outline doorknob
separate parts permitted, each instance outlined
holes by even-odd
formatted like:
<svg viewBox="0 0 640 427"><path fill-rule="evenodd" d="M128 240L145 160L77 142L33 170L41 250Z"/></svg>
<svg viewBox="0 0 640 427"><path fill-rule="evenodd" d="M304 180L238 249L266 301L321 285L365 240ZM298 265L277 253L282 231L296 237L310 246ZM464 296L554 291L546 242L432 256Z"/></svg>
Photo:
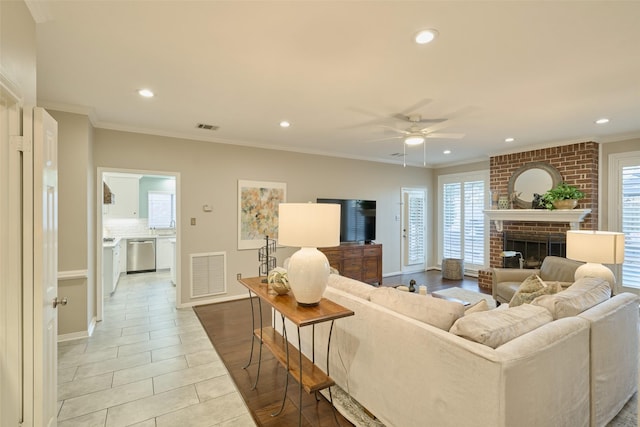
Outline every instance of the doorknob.
<svg viewBox="0 0 640 427"><path fill-rule="evenodd" d="M60 299L56 297L53 301L53 308L57 308L58 305L62 305L63 306L67 305L67 301L68 302L66 297L63 297L60 301Z"/></svg>

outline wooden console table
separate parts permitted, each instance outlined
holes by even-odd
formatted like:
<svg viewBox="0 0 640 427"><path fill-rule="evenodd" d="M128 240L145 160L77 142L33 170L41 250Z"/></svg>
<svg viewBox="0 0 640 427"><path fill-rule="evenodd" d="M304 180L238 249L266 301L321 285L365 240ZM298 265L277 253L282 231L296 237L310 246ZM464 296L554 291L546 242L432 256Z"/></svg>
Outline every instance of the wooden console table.
<svg viewBox="0 0 640 427"><path fill-rule="evenodd" d="M325 248L317 248L326 255L330 265L335 268L344 276L367 283L381 285L382 283L382 244L376 244L348 245Z"/></svg>
<svg viewBox="0 0 640 427"><path fill-rule="evenodd" d="M252 344L250 357L245 369L251 364L253 353L253 343L256 338L260 344L258 360L258 370L253 388L257 386L260 372L262 344L266 345L278 360L299 384L299 425L301 425L302 399L302 392L303 388L309 394L330 387L335 384L329 375L329 355L333 323L337 319L354 315L353 311L346 308L327 299L323 298L317 306L299 306L292 295L278 295L263 282L264 277L243 278L239 276L238 281L249 290L252 318ZM307 358L301 352L300 328L331 321L327 345L327 360L326 373L315 365L315 332L312 338L312 359ZM262 305L263 301L282 315L284 336L271 326L263 326L262 321ZM298 349L287 340L287 334L284 321L285 317L297 327ZM260 313L259 327L256 328L252 294L257 295ZM277 416L282 412L286 399L288 381L285 381L285 387L281 408L272 416ZM333 406L331 392L329 388L330 398Z"/></svg>

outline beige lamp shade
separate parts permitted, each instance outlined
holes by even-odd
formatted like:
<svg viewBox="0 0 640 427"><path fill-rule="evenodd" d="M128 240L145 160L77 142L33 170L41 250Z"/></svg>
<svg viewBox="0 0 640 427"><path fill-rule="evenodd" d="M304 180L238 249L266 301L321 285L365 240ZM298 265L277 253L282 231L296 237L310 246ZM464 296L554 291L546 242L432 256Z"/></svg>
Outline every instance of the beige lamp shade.
<svg viewBox="0 0 640 427"><path fill-rule="evenodd" d="M278 240L281 245L286 246L302 247L290 257L288 268L288 276L291 289L298 305L311 306L319 304L327 285L330 269L328 260L322 252L318 251L316 247L328 247L340 245L340 204L294 203L280 203L279 208L279 221Z"/></svg>
<svg viewBox="0 0 640 427"><path fill-rule="evenodd" d="M278 241L282 246L299 247L330 247L340 245L340 205L336 204L308 203L280 203L279 208Z"/></svg>
<svg viewBox="0 0 640 427"><path fill-rule="evenodd" d="M566 236L566 258L589 263L610 264L622 264L624 260L624 233L603 231L569 230Z"/></svg>

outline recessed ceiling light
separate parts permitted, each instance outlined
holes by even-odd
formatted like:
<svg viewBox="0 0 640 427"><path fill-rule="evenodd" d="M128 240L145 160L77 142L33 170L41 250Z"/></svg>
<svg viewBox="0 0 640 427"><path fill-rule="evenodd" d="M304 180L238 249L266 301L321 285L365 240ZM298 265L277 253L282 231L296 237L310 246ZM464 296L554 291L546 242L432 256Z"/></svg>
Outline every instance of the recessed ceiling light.
<svg viewBox="0 0 640 427"><path fill-rule="evenodd" d="M150 98L155 96L154 92L149 89L140 89L138 92L139 95L143 97Z"/></svg>
<svg viewBox="0 0 640 427"><path fill-rule="evenodd" d="M509 138L505 138L505 142L514 142L515 140L515 138L511 137L507 137Z"/></svg>
<svg viewBox="0 0 640 427"><path fill-rule="evenodd" d="M290 122L286 121L281 121L279 125L280 125L280 127L286 128L290 127Z"/></svg>
<svg viewBox="0 0 640 427"><path fill-rule="evenodd" d="M443 154L448 155L446 154L451 154L451 150L445 150L444 149Z"/></svg>
<svg viewBox="0 0 640 427"><path fill-rule="evenodd" d="M609 122L610 120L607 118L602 118L595 120L595 123L598 124L605 124Z"/></svg>
<svg viewBox="0 0 640 427"><path fill-rule="evenodd" d="M433 41L437 36L438 35L438 31L434 29L426 29L428 30L423 30L417 33L415 37L415 42L418 44L427 44Z"/></svg>

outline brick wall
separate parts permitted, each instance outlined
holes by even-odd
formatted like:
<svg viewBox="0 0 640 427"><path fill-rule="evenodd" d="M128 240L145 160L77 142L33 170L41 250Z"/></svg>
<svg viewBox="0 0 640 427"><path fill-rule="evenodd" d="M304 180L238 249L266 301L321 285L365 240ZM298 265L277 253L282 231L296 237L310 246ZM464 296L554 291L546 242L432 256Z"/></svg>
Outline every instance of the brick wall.
<svg viewBox="0 0 640 427"><path fill-rule="evenodd" d="M580 229L593 230L597 229L598 217L598 143L592 142L584 142L575 144L490 157L490 188L493 193L507 194L508 182L513 173L524 164L531 162L545 162L556 168L564 181L577 187L585 194L585 198L579 201L578 208L591 209L591 212L580 225ZM517 222L505 221L503 225L503 232L514 231L565 233L570 227L569 223L528 222ZM491 221L490 236L490 267L498 267L502 265L502 259L499 255L502 251L503 233L496 230L495 225ZM484 270L483 281L485 286L489 280Z"/></svg>

